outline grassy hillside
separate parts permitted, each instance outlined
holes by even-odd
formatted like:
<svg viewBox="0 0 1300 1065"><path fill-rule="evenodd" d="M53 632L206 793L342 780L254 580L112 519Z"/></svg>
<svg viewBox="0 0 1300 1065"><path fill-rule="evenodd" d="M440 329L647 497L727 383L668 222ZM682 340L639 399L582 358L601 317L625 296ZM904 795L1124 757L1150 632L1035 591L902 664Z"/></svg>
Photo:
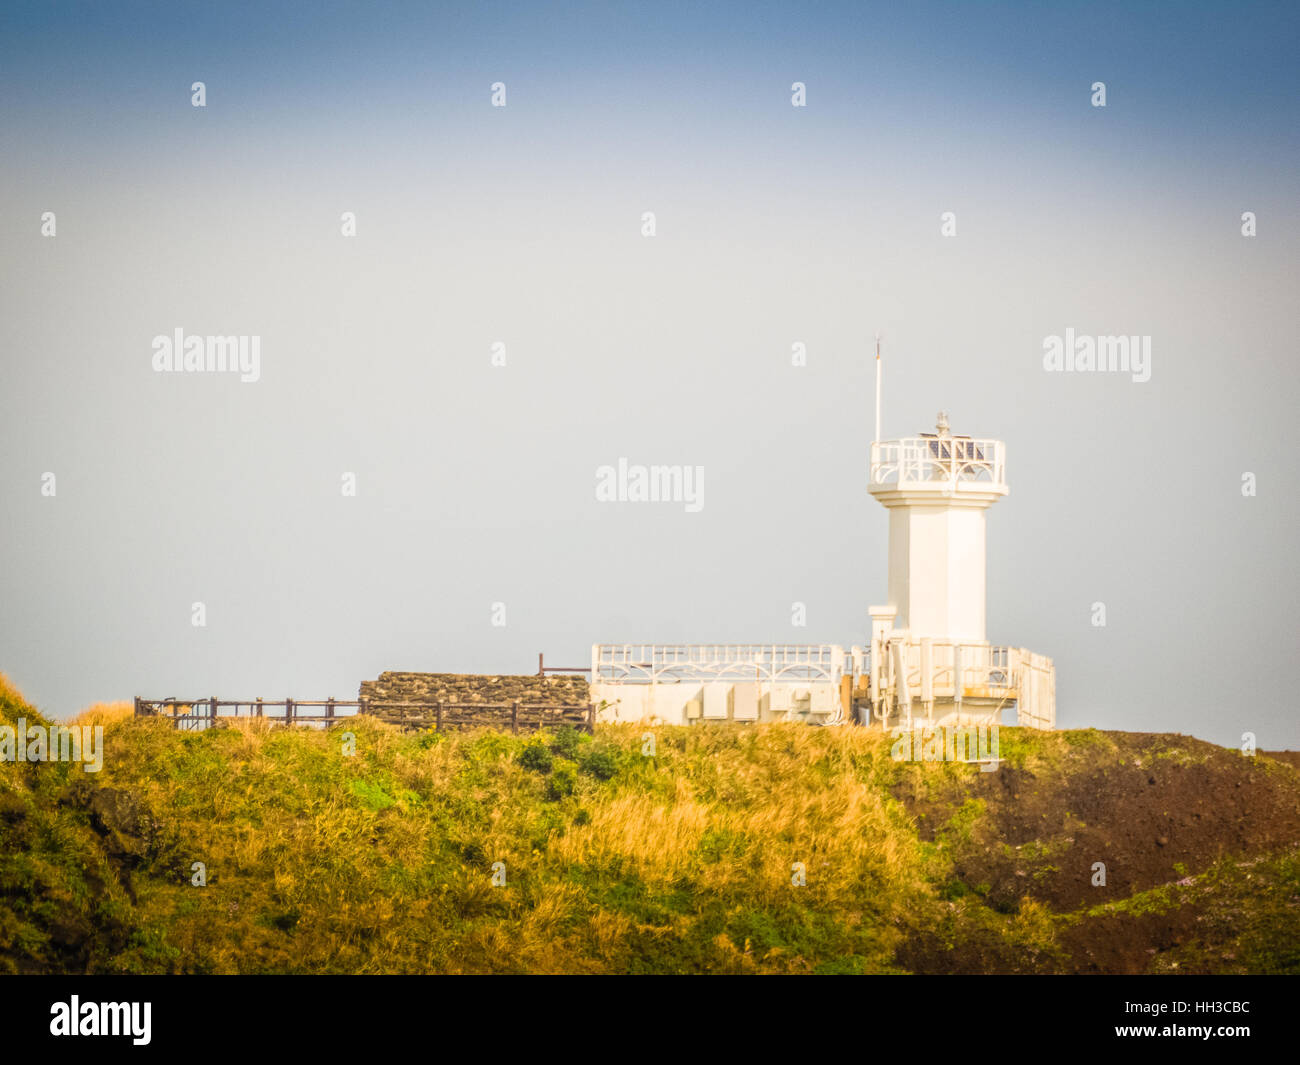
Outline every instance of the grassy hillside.
<svg viewBox="0 0 1300 1065"><path fill-rule="evenodd" d="M105 765L97 775L66 764L0 765L0 972L1054 972L1087 971L1300 972L1300 772L1268 757L1250 758L1181 736L1001 730L1003 768L988 774L967 766L894 762L888 739L870 731L786 725L657 728L655 757L642 755L643 728L626 726L532 738L486 733L408 735L358 718L355 756L344 755L343 733L251 727L186 734L109 709L90 715L106 725ZM0 682L0 724L36 714L11 687ZM1107 886L1093 886L1095 861L1107 864ZM206 865L207 885L192 886L194 862ZM505 887L491 884L496 862L505 862ZM806 884L792 884L794 864L802 862Z"/></svg>

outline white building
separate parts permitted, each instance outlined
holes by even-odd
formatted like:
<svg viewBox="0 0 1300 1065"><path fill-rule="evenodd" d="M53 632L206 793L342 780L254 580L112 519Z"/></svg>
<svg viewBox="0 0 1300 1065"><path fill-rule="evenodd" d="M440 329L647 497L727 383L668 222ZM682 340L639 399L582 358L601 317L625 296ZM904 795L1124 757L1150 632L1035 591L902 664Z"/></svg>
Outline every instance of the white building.
<svg viewBox="0 0 1300 1065"><path fill-rule="evenodd" d="M1055 728L1055 681L1052 660L1021 648L991 645L985 637L985 513L1007 491L1005 446L1002 441L950 435L946 415L940 415L936 433L872 444L869 491L889 512L888 605L870 608L869 646L774 644L732 645L593 645L590 692L602 720L665 722L798 720L825 725L856 723L882 726L1014 724L1044 729ZM1015 718L1002 716L1014 707Z"/></svg>
<svg viewBox="0 0 1300 1065"><path fill-rule="evenodd" d="M601 721L661 721L672 724L722 720L757 721L796 719L823 724L837 724L851 719L853 678L865 678L865 661L860 649L828 645L593 645L591 698L597 705Z"/></svg>

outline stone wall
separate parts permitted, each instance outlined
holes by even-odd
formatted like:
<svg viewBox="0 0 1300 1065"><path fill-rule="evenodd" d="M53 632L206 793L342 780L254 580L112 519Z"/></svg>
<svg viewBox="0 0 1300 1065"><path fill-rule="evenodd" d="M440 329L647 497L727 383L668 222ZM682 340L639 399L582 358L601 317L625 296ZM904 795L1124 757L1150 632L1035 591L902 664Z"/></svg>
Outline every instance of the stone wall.
<svg viewBox="0 0 1300 1065"><path fill-rule="evenodd" d="M586 678L577 674L538 676L384 672L375 680L361 682L360 698L367 701L366 712L405 729L486 727L515 731L529 731L566 725L590 730L594 722L588 712L590 691Z"/></svg>
<svg viewBox="0 0 1300 1065"><path fill-rule="evenodd" d="M573 706L585 708L590 700L588 681L581 674L537 675L496 675L396 672L383 672L375 681L363 681L360 686L360 698L368 700L373 707L393 702L480 704L508 704L517 700L527 705Z"/></svg>

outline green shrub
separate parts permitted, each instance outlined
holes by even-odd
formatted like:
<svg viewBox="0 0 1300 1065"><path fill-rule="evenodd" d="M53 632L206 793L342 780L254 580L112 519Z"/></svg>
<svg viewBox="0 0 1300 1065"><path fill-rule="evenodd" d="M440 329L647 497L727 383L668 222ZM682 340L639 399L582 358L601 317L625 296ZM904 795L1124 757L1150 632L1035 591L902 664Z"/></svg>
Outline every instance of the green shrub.
<svg viewBox="0 0 1300 1065"><path fill-rule="evenodd" d="M381 811L394 805L396 801L380 784L362 779L351 781L350 788L352 793L361 803L364 808L376 812Z"/></svg>
<svg viewBox="0 0 1300 1065"><path fill-rule="evenodd" d="M615 776L618 767L617 760L612 752L607 749L597 749L587 753L580 764L583 771L600 780L608 780Z"/></svg>
<svg viewBox="0 0 1300 1065"><path fill-rule="evenodd" d="M524 767L544 774L552 772L553 764L553 757L550 749L542 741L534 740L525 745L519 756L519 763Z"/></svg>
<svg viewBox="0 0 1300 1065"><path fill-rule="evenodd" d="M557 729L552 738L550 749L556 755L576 761L583 736L573 726L565 725Z"/></svg>
<svg viewBox="0 0 1300 1065"><path fill-rule="evenodd" d="M547 788L547 798L554 801L567 797L573 794L576 782L576 776L572 763L561 763L555 767L548 781Z"/></svg>

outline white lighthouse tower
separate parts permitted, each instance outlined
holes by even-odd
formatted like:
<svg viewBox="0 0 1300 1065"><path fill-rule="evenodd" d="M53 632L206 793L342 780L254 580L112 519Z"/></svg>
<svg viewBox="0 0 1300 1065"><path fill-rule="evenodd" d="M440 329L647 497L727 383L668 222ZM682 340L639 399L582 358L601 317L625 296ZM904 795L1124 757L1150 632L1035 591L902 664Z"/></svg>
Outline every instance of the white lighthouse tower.
<svg viewBox="0 0 1300 1065"><path fill-rule="evenodd" d="M1008 492L1005 476L1005 445L1000 441L950 435L946 412L941 411L935 433L872 445L870 493L889 510L888 590L890 602L897 610L895 625L919 637L981 644L985 638L985 511Z"/></svg>
<svg viewBox="0 0 1300 1065"><path fill-rule="evenodd" d="M889 441L879 441L879 354L877 349L877 439L872 443L869 491L889 512L888 605L871 608L871 713L874 721L885 726L1000 724L1005 710L1015 707L1019 724L1040 728L1055 727L1054 669L1051 660L1021 648L991 645L985 634L986 570L986 511L1007 492L1005 444L1001 441L951 434L946 412L940 412L935 432Z"/></svg>

